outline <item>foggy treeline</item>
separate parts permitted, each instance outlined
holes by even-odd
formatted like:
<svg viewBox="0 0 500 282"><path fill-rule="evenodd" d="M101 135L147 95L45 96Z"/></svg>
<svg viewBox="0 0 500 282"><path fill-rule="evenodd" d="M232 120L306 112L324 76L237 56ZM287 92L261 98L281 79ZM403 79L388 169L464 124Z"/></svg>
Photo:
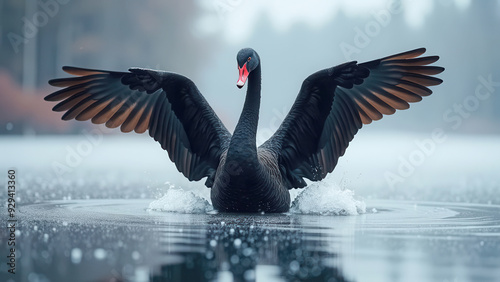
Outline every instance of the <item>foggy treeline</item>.
<svg viewBox="0 0 500 282"><path fill-rule="evenodd" d="M437 63L447 69L440 77L444 80L443 85L433 89L435 94L414 105L409 111L400 112L377 123L376 129L429 131L437 127L447 127L462 133L500 133L500 89L498 83L483 87L490 95L477 98L476 89L486 81L500 82L499 58L500 42L500 1L473 1L464 9L460 9L451 1L434 1L432 11L425 17L424 24L418 27L411 26L404 18L404 12L389 14L390 18L383 18L383 10L354 14L339 10L325 24L313 26L298 20L283 30L275 29L272 23L273 11L257 14L257 18L244 38L232 41L225 36L224 28L251 23L230 21L239 13L245 13L247 5L252 5L252 1L122 1L116 0L104 1L92 0L86 1L52 0L32 1L2 0L0 7L0 134L78 133L82 128L93 126L88 122L60 122L61 113L52 113L51 108L54 104L43 101L43 97L56 89L47 84L48 79L65 76L60 67L67 65L123 71L133 66L146 67L177 72L190 77L198 86L229 129L234 128L243 102L243 93L235 88L237 74L235 56L240 47L254 47L261 55L263 71L263 97L260 124L264 127L274 127L293 102L303 79L314 71L351 60L366 61L415 48L426 47L429 55L441 55L441 60ZM346 57L346 46L355 48L355 52ZM370 31L370 24L378 25L379 29ZM387 1L387 8L394 1Z"/></svg>

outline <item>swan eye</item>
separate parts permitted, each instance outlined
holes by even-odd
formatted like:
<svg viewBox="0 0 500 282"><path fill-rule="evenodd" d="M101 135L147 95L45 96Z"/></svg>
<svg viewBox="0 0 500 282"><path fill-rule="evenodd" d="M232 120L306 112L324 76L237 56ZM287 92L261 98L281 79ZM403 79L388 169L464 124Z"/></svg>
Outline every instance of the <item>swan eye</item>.
<svg viewBox="0 0 500 282"><path fill-rule="evenodd" d="M251 57L248 57L247 61L249 62L251 59Z"/></svg>

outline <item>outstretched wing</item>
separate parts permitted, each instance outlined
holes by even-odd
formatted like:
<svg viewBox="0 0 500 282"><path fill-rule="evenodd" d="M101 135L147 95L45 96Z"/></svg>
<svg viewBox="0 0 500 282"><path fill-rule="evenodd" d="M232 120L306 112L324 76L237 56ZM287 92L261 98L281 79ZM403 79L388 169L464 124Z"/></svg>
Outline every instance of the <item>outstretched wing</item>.
<svg viewBox="0 0 500 282"><path fill-rule="evenodd" d="M231 136L225 127L191 80L179 74L146 69L132 68L127 72L117 72L69 67L63 67L63 70L77 77L49 80L50 85L64 88L45 97L46 101L62 101L53 107L53 111L66 111L61 119L66 120L76 119L82 121L91 119L92 123L99 124L105 123L108 128L115 128L121 125L121 131L142 133L148 130L150 135L168 152L170 158L181 172L190 180L199 180L204 177L208 176L206 185L210 187L223 151L227 149Z"/></svg>
<svg viewBox="0 0 500 282"><path fill-rule="evenodd" d="M343 155L349 143L363 124L368 124L398 110L408 109L410 103L419 101L433 92L426 87L441 84L442 80L431 76L441 73L445 68L428 65L437 61L439 56L419 57L426 51L422 48L360 64L351 62L317 72L305 79L297 98L289 113L276 133L260 147L275 154L279 160L280 170L289 189L306 187L303 177L316 181L323 179L336 165L339 157Z"/></svg>

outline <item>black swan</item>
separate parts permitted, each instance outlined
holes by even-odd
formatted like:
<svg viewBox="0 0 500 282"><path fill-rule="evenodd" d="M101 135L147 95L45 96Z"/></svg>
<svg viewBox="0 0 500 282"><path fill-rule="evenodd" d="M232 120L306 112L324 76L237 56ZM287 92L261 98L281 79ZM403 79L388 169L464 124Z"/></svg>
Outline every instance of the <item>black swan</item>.
<svg viewBox="0 0 500 282"><path fill-rule="evenodd" d="M62 101L53 107L53 111L66 111L62 119L90 120L96 124L105 123L107 127L114 128L121 126L121 131L143 133L148 130L151 137L158 141L181 173L191 181L197 181L206 177L205 185L211 189L211 199L215 209L222 212L288 212L290 205L289 189L302 188L307 185L303 178L315 181L321 180L335 168L339 157L343 155L349 143L363 124L368 124L398 110L408 109L411 102L418 102L433 92L426 87L441 84L442 80L432 76L442 72L444 68L436 66L427 66L439 60L438 56L419 57L427 50L422 48L359 64L355 61L318 71L305 79L294 104L278 130L270 139L260 146L255 146L261 94L261 67L259 55L251 48L239 50L237 57L239 76L237 87L242 88L248 79L248 87L243 109L233 135L226 128L191 80L184 76L169 72L132 67L128 72L119 72L63 66L64 71L77 77L49 80L50 85L64 88L45 97L45 101Z"/></svg>

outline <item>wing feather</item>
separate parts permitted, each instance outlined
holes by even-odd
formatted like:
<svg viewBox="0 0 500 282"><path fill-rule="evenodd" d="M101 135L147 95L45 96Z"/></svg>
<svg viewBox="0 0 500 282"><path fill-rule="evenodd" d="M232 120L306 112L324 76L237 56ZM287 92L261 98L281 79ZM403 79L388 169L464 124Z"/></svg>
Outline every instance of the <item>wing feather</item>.
<svg viewBox="0 0 500 282"><path fill-rule="evenodd" d="M126 72L116 72L101 70L72 67L63 67L64 71L77 77L54 79L49 82L52 86L65 87L45 97L46 101L60 101L54 106L53 111L65 111L62 119L90 120L96 124L105 123L107 127L114 128L121 126L121 131L143 133L148 130L151 137L158 141L163 149L167 150L170 158L181 172L190 180L199 180L204 177L215 177L212 172L216 170L219 164L221 155L227 148L231 136L220 120L198 90L192 81L185 77L177 74L166 72L145 69L133 68ZM213 179L206 181L213 184Z"/></svg>
<svg viewBox="0 0 500 282"><path fill-rule="evenodd" d="M336 166L339 157L343 155L349 143L362 125L380 119L385 115L392 115L398 110L409 109L409 103L418 102L433 92L427 87L441 84L442 80L433 76L442 72L444 68L436 66L427 66L439 60L439 56L418 57L426 52L425 48L418 49L359 64L351 62L317 72L306 79L291 110L276 133L260 147L274 153L279 162L281 173L289 188L300 188L306 185L303 177L315 181L323 179Z"/></svg>

